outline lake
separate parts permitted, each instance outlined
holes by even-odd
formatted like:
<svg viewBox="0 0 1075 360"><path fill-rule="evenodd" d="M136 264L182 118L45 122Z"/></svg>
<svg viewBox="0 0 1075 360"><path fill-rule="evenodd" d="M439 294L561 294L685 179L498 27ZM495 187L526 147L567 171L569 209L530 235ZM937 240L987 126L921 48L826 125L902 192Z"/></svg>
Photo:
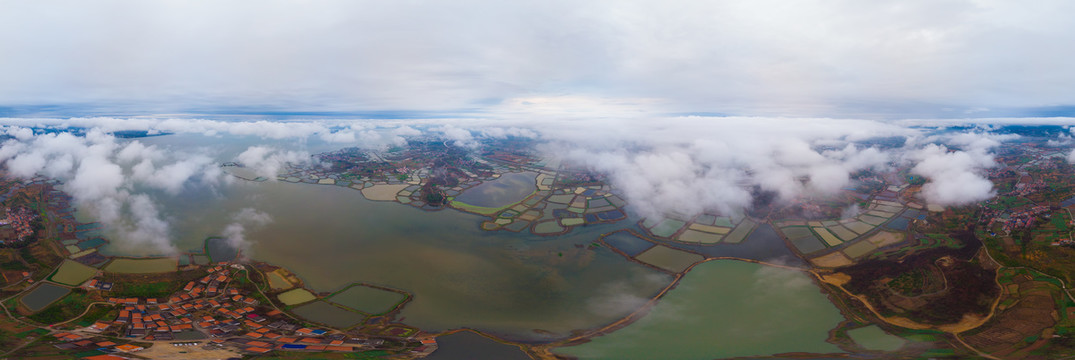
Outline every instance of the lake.
<svg viewBox="0 0 1075 360"><path fill-rule="evenodd" d="M335 291L357 281L403 290L416 296L397 315L404 322L430 332L467 326L511 339L534 340L565 337L574 329L598 327L614 321L634 310L619 299L642 299L654 295L670 283L671 277L642 265L632 263L606 248L589 249L575 245L589 245L603 233L630 226L637 218L616 223L580 227L565 236L548 238L527 234L482 231L479 226L484 217L452 210L428 211L392 202L367 201L359 191L339 186L264 182L236 181L233 185L201 188L189 187L176 196L153 193L163 216L169 219L175 245L182 250L202 249L207 236L220 235L242 209L251 207L273 218L268 225L247 227L244 256L289 268L316 291ZM105 254L140 255L139 248L114 241L101 250ZM519 174L504 174L510 180Z"/></svg>

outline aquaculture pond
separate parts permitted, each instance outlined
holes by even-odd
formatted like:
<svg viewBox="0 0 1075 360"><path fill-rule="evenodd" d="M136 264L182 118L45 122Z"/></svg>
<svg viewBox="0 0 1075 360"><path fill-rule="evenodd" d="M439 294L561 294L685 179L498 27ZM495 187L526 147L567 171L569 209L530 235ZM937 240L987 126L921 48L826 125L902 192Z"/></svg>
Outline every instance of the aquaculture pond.
<svg viewBox="0 0 1075 360"><path fill-rule="evenodd" d="M36 288L25 295L19 301L31 311L35 312L39 311L68 294L71 290L67 288L52 284L46 283L42 283Z"/></svg>
<svg viewBox="0 0 1075 360"><path fill-rule="evenodd" d="M466 190L454 199L456 200L474 206L495 208L505 206L522 200L536 189L536 172L521 172L519 173L507 173L494 180L486 181L479 185Z"/></svg>
<svg viewBox="0 0 1075 360"><path fill-rule="evenodd" d="M476 333L468 331L462 331L457 333L436 337L438 349L424 359L431 360L532 360L529 356L518 347L501 343Z"/></svg>
<svg viewBox="0 0 1075 360"><path fill-rule="evenodd" d="M709 359L730 357L761 356L790 352L841 353L839 348L827 342L828 332L839 324L844 318L807 276L797 271L732 260L715 260L698 265L646 315L631 325L580 345L555 349L557 353L589 359Z"/></svg>
<svg viewBox="0 0 1075 360"><path fill-rule="evenodd" d="M365 315L355 312L343 309L323 301L316 301L294 308L292 311L296 314L306 319L336 328L344 329L361 323L366 317Z"/></svg>
<svg viewBox="0 0 1075 360"><path fill-rule="evenodd" d="M355 285L331 296L328 301L370 314L380 314L385 313L393 309L406 298L406 295L396 292L359 285Z"/></svg>

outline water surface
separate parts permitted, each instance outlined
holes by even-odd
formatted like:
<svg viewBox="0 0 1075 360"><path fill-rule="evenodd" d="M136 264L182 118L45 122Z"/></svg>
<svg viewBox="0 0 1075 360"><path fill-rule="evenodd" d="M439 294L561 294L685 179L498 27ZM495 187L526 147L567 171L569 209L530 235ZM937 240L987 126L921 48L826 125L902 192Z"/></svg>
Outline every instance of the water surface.
<svg viewBox="0 0 1075 360"><path fill-rule="evenodd" d="M836 353L842 350L826 341L829 330L835 328L844 318L808 277L800 272L734 260L715 260L698 265L645 316L629 326L581 345L556 349L558 353L589 359L708 359L747 356L760 356L791 352Z"/></svg>
<svg viewBox="0 0 1075 360"><path fill-rule="evenodd" d="M522 200L536 189L536 172L521 172L519 173L506 173L494 180L486 181L472 188L466 190L460 195L454 199L467 204L482 207L502 207Z"/></svg>

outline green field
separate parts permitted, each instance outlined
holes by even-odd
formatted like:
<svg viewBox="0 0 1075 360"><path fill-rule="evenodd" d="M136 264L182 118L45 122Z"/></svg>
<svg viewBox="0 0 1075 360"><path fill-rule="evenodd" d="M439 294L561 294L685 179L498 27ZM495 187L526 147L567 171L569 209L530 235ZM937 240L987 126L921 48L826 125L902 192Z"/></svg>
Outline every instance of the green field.
<svg viewBox="0 0 1075 360"><path fill-rule="evenodd" d="M316 296L308 290L300 288L297 288L277 295L277 297L280 301L286 305L293 305L305 303L316 299Z"/></svg>
<svg viewBox="0 0 1075 360"><path fill-rule="evenodd" d="M382 314L392 310L406 298L406 295L392 291L385 290L361 285L355 285L333 295L326 300L356 310L371 314Z"/></svg>
<svg viewBox="0 0 1075 360"><path fill-rule="evenodd" d="M112 261L104 268L105 271L115 273L152 273L173 272L178 270L178 263L176 258L152 258L136 259L120 258Z"/></svg>
<svg viewBox="0 0 1075 360"><path fill-rule="evenodd" d="M126 281L121 283L116 284L112 291L112 296L121 297L136 297L155 298L166 297L172 294L176 291L180 289L181 284L174 281L145 282L141 281Z"/></svg>
<svg viewBox="0 0 1075 360"><path fill-rule="evenodd" d="M71 260L65 260L56 272L52 275L51 280L66 285L77 286L93 277L97 273L97 269Z"/></svg>
<svg viewBox="0 0 1075 360"><path fill-rule="evenodd" d="M268 281L270 287L275 290L285 290L294 286L277 272L271 272L266 274Z"/></svg>

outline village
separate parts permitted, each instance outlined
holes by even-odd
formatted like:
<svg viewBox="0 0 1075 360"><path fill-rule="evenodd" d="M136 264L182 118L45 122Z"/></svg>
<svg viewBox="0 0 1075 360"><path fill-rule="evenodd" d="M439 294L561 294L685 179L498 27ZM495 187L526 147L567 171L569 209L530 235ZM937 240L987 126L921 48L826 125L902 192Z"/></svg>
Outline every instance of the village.
<svg viewBox="0 0 1075 360"><path fill-rule="evenodd" d="M413 353L427 353L436 349L435 341L396 339L390 343L385 340L344 333L330 328L308 327L306 322L294 319L277 309L265 306L245 292L229 285L244 265L224 263L208 269L209 274L199 279L188 282L181 291L167 298L109 298L108 302L120 309L116 319L96 321L93 325L71 332L82 335L97 334L153 342L166 342L181 341L200 345L207 350L229 348L245 353L261 354L273 351L353 352L406 347L406 342L413 342ZM55 345L60 348L76 345L90 346L83 337ZM100 282L92 278L83 287L96 288ZM128 349L116 348L120 351L132 352ZM97 341L91 346L100 346Z"/></svg>
<svg viewBox="0 0 1075 360"><path fill-rule="evenodd" d="M73 216L69 196L54 188L57 183L44 179L35 179L28 181L7 181L7 220L0 228L31 232L36 237L47 237L55 240L6 244L18 247L5 249L0 254L1 291L4 295L3 308L15 318L0 320L0 335L11 336L7 341L17 349L67 358L112 359L154 358L162 348L185 353L206 352L206 356L226 358L280 352L393 354L407 358L422 357L437 349L437 343L427 334L391 322L386 318L354 328L343 329L319 324L290 313L267 299L261 289L270 289L270 280L252 265L219 260L224 257L216 253L184 254L178 259L117 259L97 253L97 249L107 243L100 232L100 223L78 223ZM35 219L45 219L38 215L43 214L55 224L48 227L25 228ZM170 289L174 283L174 292L163 293L158 289ZM41 214L28 209L34 206L42 209ZM250 279L250 272L257 274L255 282ZM199 274L197 278L175 282Z"/></svg>

